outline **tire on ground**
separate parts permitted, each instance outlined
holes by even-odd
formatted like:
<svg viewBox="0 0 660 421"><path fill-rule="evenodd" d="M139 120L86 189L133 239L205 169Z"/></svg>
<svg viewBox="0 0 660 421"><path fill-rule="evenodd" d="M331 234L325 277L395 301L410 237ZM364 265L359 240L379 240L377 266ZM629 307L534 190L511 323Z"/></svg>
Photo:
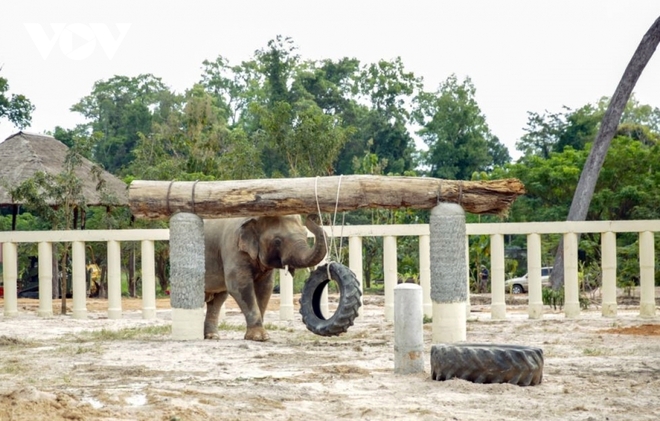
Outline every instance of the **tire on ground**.
<svg viewBox="0 0 660 421"><path fill-rule="evenodd" d="M543 370L543 352L540 348L515 345L479 344L469 344L447 345L432 345L431 356L431 375L433 380L446 380L457 378L477 383L509 383L524 386L537 385L542 382Z"/></svg>
<svg viewBox="0 0 660 421"><path fill-rule="evenodd" d="M300 312L303 322L310 331L321 336L336 336L347 331L349 327L353 325L354 320L357 316L361 302L360 298L362 294L359 283L354 273L347 267L333 261L330 265L330 278L337 283L340 295L338 307L332 316L326 320L321 311L321 296L325 286L329 283L327 265L320 266L310 274L309 279L305 282L300 299Z"/></svg>

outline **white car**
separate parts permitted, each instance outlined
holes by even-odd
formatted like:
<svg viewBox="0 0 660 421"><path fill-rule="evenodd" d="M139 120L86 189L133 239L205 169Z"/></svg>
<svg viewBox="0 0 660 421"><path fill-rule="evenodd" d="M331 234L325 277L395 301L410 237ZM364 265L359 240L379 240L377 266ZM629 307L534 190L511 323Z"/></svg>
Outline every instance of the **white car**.
<svg viewBox="0 0 660 421"><path fill-rule="evenodd" d="M528 292L528 274L523 275L525 276L510 279L505 281L505 292L511 292L515 294L525 293ZM550 283L549 279L552 271L552 267L541 267L541 278L542 286L549 287Z"/></svg>

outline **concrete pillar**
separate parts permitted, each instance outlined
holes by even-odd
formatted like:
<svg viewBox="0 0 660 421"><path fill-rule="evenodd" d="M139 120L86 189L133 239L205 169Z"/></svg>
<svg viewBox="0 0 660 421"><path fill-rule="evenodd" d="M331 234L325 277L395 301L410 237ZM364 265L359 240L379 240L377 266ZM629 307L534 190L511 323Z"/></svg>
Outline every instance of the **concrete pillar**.
<svg viewBox="0 0 660 421"><path fill-rule="evenodd" d="M541 268L542 261L541 256L541 237L538 233L527 234L527 256L528 264L527 268L528 278L528 315L530 319L538 319L542 317L543 313L542 291Z"/></svg>
<svg viewBox="0 0 660 421"><path fill-rule="evenodd" d="M577 233L564 233L564 289L565 293L564 308L566 318L573 318L578 317L580 313L579 294L578 269L578 259L577 261L578 248Z"/></svg>
<svg viewBox="0 0 660 421"><path fill-rule="evenodd" d="M155 252L154 241L150 240L143 240L141 243L141 262L142 284L142 315L143 319L154 319L156 316L156 310L155 295L156 291L155 270ZM170 228L170 237L171 235L171 226ZM171 246L171 238L170 240L170 248ZM170 249L170 256L171 254L171 247Z"/></svg>
<svg viewBox="0 0 660 421"><path fill-rule="evenodd" d="M18 316L17 303L17 289L18 269L17 244L6 242L2 244L3 250L3 277L4 299L4 317L8 318Z"/></svg>
<svg viewBox="0 0 660 421"><path fill-rule="evenodd" d="M72 317L75 319L87 319L86 298L87 291L86 278L85 251L85 243L81 241L72 241L72 284L73 304ZM66 291L62 291L62 295L66 293Z"/></svg>
<svg viewBox="0 0 660 421"><path fill-rule="evenodd" d="M617 317L616 286L617 257L616 246L616 234L613 232L606 232L601 234L601 241L602 259L601 263L602 273L602 316L607 317Z"/></svg>
<svg viewBox="0 0 660 421"><path fill-rule="evenodd" d="M423 312L424 316L431 318L433 313L432 310L431 291L430 246L430 235L419 235L419 279L422 290L423 304Z"/></svg>
<svg viewBox="0 0 660 421"><path fill-rule="evenodd" d="M170 276L171 290L170 295L172 310L172 340L204 340L204 299L205 263L204 224L201 218L191 213L177 213L170 218ZM143 247L143 263L144 259L144 245ZM151 255L153 259L153 249Z"/></svg>
<svg viewBox="0 0 660 421"><path fill-rule="evenodd" d="M280 297L280 320L285 321L293 320L294 312L294 291L293 278L288 270L286 269L279 269Z"/></svg>
<svg viewBox="0 0 660 421"><path fill-rule="evenodd" d="M53 262L52 249L52 244L48 242L38 242L38 261L39 291L39 305L38 316L43 317L53 317L53 302L52 298L53 292L53 270L52 266Z"/></svg>
<svg viewBox="0 0 660 421"><path fill-rule="evenodd" d="M349 267L353 273L354 273L359 284L360 291L363 292L363 270L362 247L362 238L357 236L351 236L348 238L349 254ZM361 305L358 311L358 317L363 317L363 306ZM363 304L363 295L361 295L360 300L361 304Z"/></svg>
<svg viewBox="0 0 660 421"><path fill-rule="evenodd" d="M423 331L423 307L422 288L418 285L405 283L395 286L394 291L394 370L396 374L412 374L424 371L424 363L423 352L424 348Z"/></svg>
<svg viewBox="0 0 660 421"><path fill-rule="evenodd" d="M431 297L433 301L433 330L432 339L434 343L452 343L466 340L466 318L467 285L465 278L467 271L467 266L465 244L466 231L464 211L460 205L451 203L441 203L432 209L430 219L431 281Z"/></svg>
<svg viewBox="0 0 660 421"><path fill-rule="evenodd" d="M392 236L383 236L383 261L385 304L385 321L393 321L394 315L394 289L398 283L397 252L396 237Z"/></svg>
<svg viewBox="0 0 660 421"><path fill-rule="evenodd" d="M108 283L108 319L122 319L122 313L121 280L121 249L119 241L111 240L107 242L107 253L108 271L107 275Z"/></svg>
<svg viewBox="0 0 660 421"><path fill-rule="evenodd" d="M655 316L655 263L654 240L654 233L650 231L639 232L640 291L640 317L651 317Z"/></svg>
<svg viewBox="0 0 660 421"><path fill-rule="evenodd" d="M491 268L490 272L491 278L491 317L493 320L498 319L506 319L505 289L504 282L505 273L504 252L504 240L502 234L494 234L490 236L491 258Z"/></svg>

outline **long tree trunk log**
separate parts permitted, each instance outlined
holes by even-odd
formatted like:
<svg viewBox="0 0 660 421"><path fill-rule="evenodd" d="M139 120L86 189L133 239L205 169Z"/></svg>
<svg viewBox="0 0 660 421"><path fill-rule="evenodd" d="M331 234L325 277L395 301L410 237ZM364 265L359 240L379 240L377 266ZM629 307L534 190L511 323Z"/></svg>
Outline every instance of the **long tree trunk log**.
<svg viewBox="0 0 660 421"><path fill-rule="evenodd" d="M180 182L135 180L131 183L129 191L129 203L133 216L137 218L158 219L167 218L178 211L194 213L203 218L218 218L238 216L304 214L374 208L395 209L405 207L429 209L441 202L459 203L468 213L505 215L517 196L526 193L523 185L518 179L510 179L486 181L460 181L421 177L397 177L362 175L311 178L241 180L233 181Z"/></svg>

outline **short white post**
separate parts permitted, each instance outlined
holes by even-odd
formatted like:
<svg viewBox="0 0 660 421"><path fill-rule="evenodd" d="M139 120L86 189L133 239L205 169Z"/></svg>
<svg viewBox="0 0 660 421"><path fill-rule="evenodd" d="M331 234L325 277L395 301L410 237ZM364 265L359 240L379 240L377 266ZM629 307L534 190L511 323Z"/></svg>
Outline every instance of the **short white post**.
<svg viewBox="0 0 660 421"><path fill-rule="evenodd" d="M577 256L578 252L578 247L577 234L570 232L564 234L564 270L565 292L564 313L567 318L574 318L579 316L580 312Z"/></svg>
<svg viewBox="0 0 660 421"><path fill-rule="evenodd" d="M644 231L639 233L639 253L640 275L640 317L651 317L655 316L655 258L654 233L650 231Z"/></svg>
<svg viewBox="0 0 660 421"><path fill-rule="evenodd" d="M85 243L81 241L72 241L72 284L73 304L72 317L75 319L87 319L86 298L87 291L86 278L85 253ZM62 295L66 293L66 291L62 291Z"/></svg>
<svg viewBox="0 0 660 421"><path fill-rule="evenodd" d="M602 278L602 316L607 317L617 317L616 284L617 259L616 250L616 234L612 232L601 233L601 242L602 254L601 258Z"/></svg>
<svg viewBox="0 0 660 421"><path fill-rule="evenodd" d="M405 283L395 286L394 291L394 370L396 374L412 374L424 371L424 365L423 352L424 348L423 331L423 309L422 288L418 285Z"/></svg>
<svg viewBox="0 0 660 421"><path fill-rule="evenodd" d="M398 283L397 250L396 237L392 236L383 236L383 261L384 283L385 307L385 320L389 322L394 320L394 289Z"/></svg>
<svg viewBox="0 0 660 421"><path fill-rule="evenodd" d="M529 295L528 298L528 315L530 319L538 319L542 317L543 313L542 291L541 268L542 259L541 258L541 239L538 233L527 234L527 252L528 268L527 266Z"/></svg>
<svg viewBox="0 0 660 421"><path fill-rule="evenodd" d="M53 302L52 298L53 292L52 273L53 275L52 258L52 244L48 242L39 242L38 247L38 255L39 297L39 305L38 316L43 317L53 317Z"/></svg>
<svg viewBox="0 0 660 421"><path fill-rule="evenodd" d="M431 292L430 251L430 235L419 235L419 279L422 290L423 308L423 315L430 318L432 317L432 304L430 290Z"/></svg>
<svg viewBox="0 0 660 421"><path fill-rule="evenodd" d="M107 242L108 282L108 319L122 319L122 314L121 280L121 249L119 241L111 240Z"/></svg>
<svg viewBox="0 0 660 421"><path fill-rule="evenodd" d="M17 289L18 269L17 244L6 242L2 244L3 250L3 277L4 299L4 317L8 318L18 316L17 303Z"/></svg>
<svg viewBox="0 0 660 421"><path fill-rule="evenodd" d="M170 218L170 276L171 290L170 295L172 310L172 340L204 340L204 300L205 262L204 224L202 219L193 213L177 213Z"/></svg>
<svg viewBox="0 0 660 421"><path fill-rule="evenodd" d="M143 240L141 243L141 261L142 283L142 315L143 319L153 319L156 317L155 286L155 252L154 241L150 240ZM170 228L170 236L171 234L171 226Z"/></svg>
<svg viewBox="0 0 660 421"><path fill-rule="evenodd" d="M431 279L431 297L433 301L433 328L432 339L434 343L452 343L466 340L466 319L467 285L466 281L467 267L465 241L466 234L465 215L464 211L460 205L451 203L441 203L432 209L430 219Z"/></svg>
<svg viewBox="0 0 660 421"><path fill-rule="evenodd" d="M505 270L504 265L504 239L502 234L494 234L490 236L491 256L491 269L490 273L491 277L491 319L506 319L506 310L505 295L504 274Z"/></svg>
<svg viewBox="0 0 660 421"><path fill-rule="evenodd" d="M357 236L350 236L348 240L349 248L349 267L353 273L354 273L359 284L360 291L363 292L363 270L362 247L362 238ZM362 304L358 310L358 317L363 316L363 307ZM363 304L363 294L360 298L360 303Z"/></svg>
<svg viewBox="0 0 660 421"><path fill-rule="evenodd" d="M286 269L279 269L280 299L280 320L285 321L293 320L294 312L294 291L293 278L290 272Z"/></svg>

